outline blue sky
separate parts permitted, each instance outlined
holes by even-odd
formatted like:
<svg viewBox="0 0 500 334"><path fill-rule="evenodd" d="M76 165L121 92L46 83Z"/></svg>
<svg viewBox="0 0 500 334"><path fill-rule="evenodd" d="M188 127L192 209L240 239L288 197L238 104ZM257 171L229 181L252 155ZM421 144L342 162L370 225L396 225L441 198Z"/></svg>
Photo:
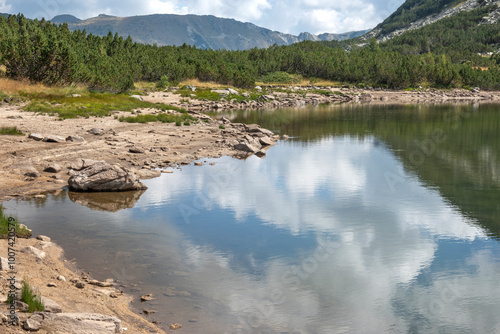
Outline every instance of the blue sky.
<svg viewBox="0 0 500 334"><path fill-rule="evenodd" d="M71 14L83 19L96 16L101 13L118 16L128 16L154 14L158 13L212 15L248 22L270 29L288 33L298 34L303 31L317 34L326 32L335 33L372 28L392 13L402 4L405 0L334 0L241 0L237 1L229 0L90 0L0 0L0 12L13 13L21 13L30 18L39 18L44 17L49 19L59 14Z"/></svg>

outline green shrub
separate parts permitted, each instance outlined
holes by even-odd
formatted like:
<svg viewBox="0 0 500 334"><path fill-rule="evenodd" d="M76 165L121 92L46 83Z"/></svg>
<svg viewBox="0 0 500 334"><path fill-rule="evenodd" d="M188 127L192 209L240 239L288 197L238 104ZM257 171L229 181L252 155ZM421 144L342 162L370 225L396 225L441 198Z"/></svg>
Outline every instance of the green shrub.
<svg viewBox="0 0 500 334"><path fill-rule="evenodd" d="M9 230L9 217L3 213L3 208L0 204L0 239L4 239L8 238ZM25 227L21 227L17 219L15 221L11 221L11 223L10 227L12 227L12 223L14 223L14 227L16 232L16 237L24 238L28 238L31 237L31 231Z"/></svg>
<svg viewBox="0 0 500 334"><path fill-rule="evenodd" d="M35 293L26 280L23 283L21 294L21 301L27 304L28 306L28 312L31 313L38 311L44 311L44 306L41 300L41 297L35 294Z"/></svg>
<svg viewBox="0 0 500 334"><path fill-rule="evenodd" d="M17 128L16 126L12 127L1 127L0 130L0 135L24 135L24 133L18 129Z"/></svg>

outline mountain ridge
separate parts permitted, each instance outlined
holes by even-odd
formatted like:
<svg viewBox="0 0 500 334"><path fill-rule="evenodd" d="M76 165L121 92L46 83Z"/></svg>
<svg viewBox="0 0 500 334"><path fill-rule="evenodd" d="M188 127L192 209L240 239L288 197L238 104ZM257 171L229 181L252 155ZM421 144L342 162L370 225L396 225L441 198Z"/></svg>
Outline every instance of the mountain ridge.
<svg viewBox="0 0 500 334"><path fill-rule="evenodd" d="M158 14L123 17L118 17L101 14L99 16L82 20L72 15L65 14L56 16L50 22L58 24L67 23L69 30L84 30L95 35L104 36L110 32L115 33L125 38L129 36L136 42L146 44L169 45L178 45L188 44L204 49L213 49L242 50L254 48L265 48L275 45L288 45L303 41L320 41L343 40L361 36L370 30L348 32L339 34L326 33L315 35L305 32L296 36L260 27L252 23L217 17L210 15L194 15Z"/></svg>

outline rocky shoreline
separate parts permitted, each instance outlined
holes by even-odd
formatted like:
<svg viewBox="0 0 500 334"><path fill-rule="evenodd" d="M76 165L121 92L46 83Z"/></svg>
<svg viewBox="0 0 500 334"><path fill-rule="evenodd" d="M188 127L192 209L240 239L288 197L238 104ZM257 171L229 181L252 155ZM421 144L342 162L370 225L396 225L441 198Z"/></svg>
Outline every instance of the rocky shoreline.
<svg viewBox="0 0 500 334"><path fill-rule="evenodd" d="M338 103L373 104L444 103L491 103L500 102L500 92L485 92L478 90L445 90L422 89L410 91L398 91L354 88L312 87L291 88L287 87L273 87L255 101L238 101L225 99L226 90L219 91L222 97L221 101L200 101L193 98L183 98L172 92L156 92L140 98L152 102L162 102L187 109L198 121L188 126L159 123L136 124L119 122L117 118L131 114L117 111L113 116L101 118L59 120L55 117L22 111L22 105L4 105L0 107L0 126L15 126L29 136L0 136L0 155L5 158L0 163L0 201L16 198L35 196L42 197L45 191L59 191L68 184L68 180L98 162L106 162L106 169L99 164L100 172L112 169L130 171L142 179L158 177L163 173L172 173L178 167L195 162L199 166L206 164L203 159L228 155L243 158L254 154L264 158L267 150L279 140L288 138L284 134L278 135L256 124L250 125L235 123L223 117L215 119L203 113L240 109L264 109ZM78 321L98 321L113 333L121 332L125 326L129 333L163 333L160 329L129 309L130 298L121 294L118 282L92 280L88 274L78 272L73 265L61 258L63 250L49 240L21 239L18 247L31 250L19 254L20 272L37 286L42 295L60 305L63 312L33 315L21 312L24 329L4 326L0 321L1 331L7 333L22 333L40 326L42 334L45 326L52 323ZM84 205L98 207L106 203L96 203L75 193L73 197ZM0 298L5 299L6 283L6 273L0 271ZM6 257L7 240L0 240L0 257ZM138 111L143 114L160 112L152 108ZM122 199L127 203L134 203L134 199ZM113 207L119 204L113 202L105 205ZM102 316L99 321L93 314L97 313ZM60 280L58 276L65 276L66 281ZM0 313L8 311L0 307ZM227 89L227 97L232 93ZM40 252L48 254L42 257Z"/></svg>

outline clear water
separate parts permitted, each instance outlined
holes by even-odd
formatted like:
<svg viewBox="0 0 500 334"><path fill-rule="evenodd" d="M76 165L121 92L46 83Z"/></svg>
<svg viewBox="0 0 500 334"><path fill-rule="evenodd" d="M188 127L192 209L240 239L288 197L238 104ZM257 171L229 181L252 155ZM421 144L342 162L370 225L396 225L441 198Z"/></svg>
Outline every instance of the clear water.
<svg viewBox="0 0 500 334"><path fill-rule="evenodd" d="M286 132L294 137L270 149L265 159L251 157L245 161L224 157L202 167L185 166L179 171L146 182L150 189L143 193L109 194L53 194L45 200L13 201L4 203L9 213L15 213L37 233L49 235L66 250L66 255L100 279L111 277L119 280L136 299L144 293L153 293L157 299L135 307L157 310L149 319L160 321L163 327L175 322L183 324L182 332L191 333L500 333L500 215L500 105L463 105L459 106L323 107L283 110L244 112L226 115L235 121L256 122L274 130Z"/></svg>

